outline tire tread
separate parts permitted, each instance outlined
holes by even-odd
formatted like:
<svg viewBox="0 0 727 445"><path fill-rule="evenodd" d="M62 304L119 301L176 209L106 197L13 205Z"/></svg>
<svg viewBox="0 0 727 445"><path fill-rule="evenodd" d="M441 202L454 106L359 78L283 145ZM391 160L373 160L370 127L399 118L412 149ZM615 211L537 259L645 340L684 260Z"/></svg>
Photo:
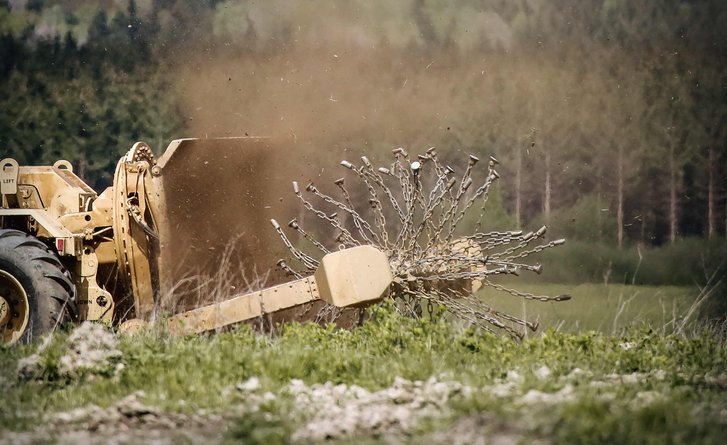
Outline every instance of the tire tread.
<svg viewBox="0 0 727 445"><path fill-rule="evenodd" d="M37 336L52 330L58 326L77 318L76 297L76 290L69 272L54 252L50 250L48 246L38 239L21 231L10 229L0 229L0 260L13 264L12 268L19 272L32 289L26 289L29 299L34 299L30 306L31 310L28 328L20 341L26 342ZM31 290L36 294L31 296Z"/></svg>

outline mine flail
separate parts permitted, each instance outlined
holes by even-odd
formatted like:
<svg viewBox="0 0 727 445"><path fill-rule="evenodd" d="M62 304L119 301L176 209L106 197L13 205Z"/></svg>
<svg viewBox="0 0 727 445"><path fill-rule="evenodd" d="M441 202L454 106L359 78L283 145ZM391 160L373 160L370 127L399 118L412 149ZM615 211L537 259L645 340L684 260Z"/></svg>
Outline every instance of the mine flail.
<svg viewBox="0 0 727 445"><path fill-rule="evenodd" d="M275 154L286 151L273 149L280 141L257 137L174 140L158 159L145 142L137 142L118 162L112 185L99 194L74 174L70 162L61 159L51 166L25 166L10 158L1 159L0 204L0 344L27 342L53 331L60 324L81 321L100 321L130 333L146 323L163 323L171 333L184 334L214 331L239 323L253 323L265 330L291 320L354 325L364 320L366 307L391 297L401 312L417 317L439 305L466 322L518 338L538 325L498 310L477 299L477 290L486 285L512 298L540 301L561 301L570 297L534 295L498 284L497 275L517 275L523 272L542 273L542 265L527 260L534 254L561 244L563 240L545 241L546 226L532 232L481 230L490 189L499 177L494 157L485 164L475 155L466 159L460 171L442 161L433 147L418 156L396 147L389 165L377 166L365 155L358 161L342 160L343 174L330 185L292 182L293 193L304 210L282 226L274 218L273 202L282 202L279 182L263 180L275 177L275 166L289 161ZM264 272L288 249L291 258L277 260L277 268L291 279ZM269 219L274 230L257 231ZM286 248L270 246L278 237Z"/></svg>
<svg viewBox="0 0 727 445"><path fill-rule="evenodd" d="M413 157L402 147L392 150L393 159L390 165L375 167L367 156L362 156L360 165L345 159L339 163L350 175L334 180L330 195L311 182L303 189L293 181L293 191L311 218L301 218L313 230L304 230L302 221L294 218L288 225L302 245L315 249L315 254L303 252L283 231L282 227L273 219L272 224L296 263L308 271L315 270L320 264L316 256L357 246L370 245L383 252L388 260L392 278L387 295L397 301L396 308L406 315L420 316L424 307L441 306L459 319L490 332L503 332L515 338L522 338L526 330L536 331L539 324L500 311L484 303L476 293L481 287L488 286L502 293L504 297L540 301L564 301L570 299L569 295L552 296L536 295L510 288L496 282L496 275L519 275L522 271L540 274L544 266L527 262L529 256L565 243L562 239L544 241L548 227L544 226L533 232L513 231L480 231L487 217L486 206L491 189L499 177L496 167L499 163L493 156L489 158L483 176L476 168L481 165L479 157L470 154L463 172L441 162L433 146L424 153ZM297 278L305 275L282 260L277 265L290 275ZM332 321L339 312L326 305L318 318ZM474 224L467 214L479 212Z"/></svg>

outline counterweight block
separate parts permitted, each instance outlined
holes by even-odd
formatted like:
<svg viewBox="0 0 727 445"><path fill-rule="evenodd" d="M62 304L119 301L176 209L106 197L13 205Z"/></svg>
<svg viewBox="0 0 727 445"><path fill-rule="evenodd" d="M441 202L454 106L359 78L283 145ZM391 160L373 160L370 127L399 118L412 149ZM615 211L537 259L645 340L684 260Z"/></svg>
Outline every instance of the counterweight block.
<svg viewBox="0 0 727 445"><path fill-rule="evenodd" d="M348 307L372 302L381 299L393 280L391 269L389 262L385 253L371 245L363 245L324 255L322 259L320 265L314 276L318 287L321 299L338 307Z"/></svg>

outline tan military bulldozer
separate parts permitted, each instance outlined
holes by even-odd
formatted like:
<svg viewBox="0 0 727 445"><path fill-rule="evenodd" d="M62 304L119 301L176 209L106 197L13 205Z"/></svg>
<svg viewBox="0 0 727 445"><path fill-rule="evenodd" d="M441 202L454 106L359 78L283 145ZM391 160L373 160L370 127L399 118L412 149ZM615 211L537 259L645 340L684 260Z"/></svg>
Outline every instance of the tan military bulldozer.
<svg viewBox="0 0 727 445"><path fill-rule="evenodd" d="M280 166L279 153L271 140L260 138L231 138L223 139L185 139L173 141L161 157L155 159L148 145L139 141L117 164L112 186L98 194L75 175L69 161L58 161L52 166L20 166L10 157L0 161L2 204L0 211L0 340L4 343L25 342L69 321L98 320L110 324L132 326L140 320L148 321L160 315L160 308L174 310L164 318L171 330L181 333L203 332L318 300L340 306L362 305L381 298L392 281L387 258L374 247L366 246L332 252L314 275L283 283L279 276L268 279L279 284L247 293L230 291L228 298L194 307L199 301L163 306L164 298L185 299L184 292L179 292L178 283L217 266L215 260L232 241L239 256L248 258L247 264L275 264L275 232L268 230L273 204L280 203L275 172Z"/></svg>

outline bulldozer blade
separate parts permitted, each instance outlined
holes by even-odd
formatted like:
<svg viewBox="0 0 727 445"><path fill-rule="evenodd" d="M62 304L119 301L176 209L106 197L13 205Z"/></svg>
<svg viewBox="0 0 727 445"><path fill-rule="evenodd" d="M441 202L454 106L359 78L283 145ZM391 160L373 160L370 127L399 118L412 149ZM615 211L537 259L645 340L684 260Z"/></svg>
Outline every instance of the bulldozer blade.
<svg viewBox="0 0 727 445"><path fill-rule="evenodd" d="M284 168L285 156L283 144L267 138L246 137L214 139L183 139L173 141L151 169L151 176L153 195L148 197L159 239L157 256L158 278L157 306L165 312L176 312L223 299L242 290L249 289L253 283L270 285L284 281L283 274L264 275L285 252L277 246L275 235L267 229L268 220L275 212L292 207L280 186L280 170Z"/></svg>

